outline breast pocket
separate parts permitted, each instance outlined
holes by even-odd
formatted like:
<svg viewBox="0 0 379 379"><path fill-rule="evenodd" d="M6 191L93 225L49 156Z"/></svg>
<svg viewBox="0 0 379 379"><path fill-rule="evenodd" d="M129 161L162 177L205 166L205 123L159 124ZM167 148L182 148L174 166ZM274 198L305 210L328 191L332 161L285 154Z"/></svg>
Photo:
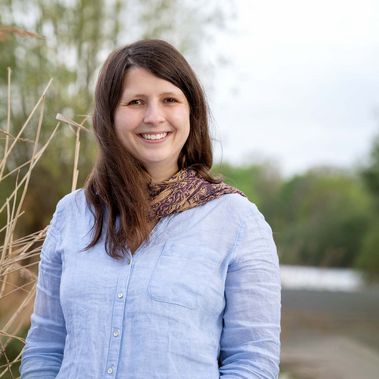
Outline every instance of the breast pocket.
<svg viewBox="0 0 379 379"><path fill-rule="evenodd" d="M219 259L216 253L210 249L203 247L191 247L175 244L166 244L161 253L157 261L149 282L148 289L149 294L152 300L173 304L191 309L197 308L201 299L210 288L214 288L219 281L218 272ZM220 288L220 295L222 295L222 288Z"/></svg>

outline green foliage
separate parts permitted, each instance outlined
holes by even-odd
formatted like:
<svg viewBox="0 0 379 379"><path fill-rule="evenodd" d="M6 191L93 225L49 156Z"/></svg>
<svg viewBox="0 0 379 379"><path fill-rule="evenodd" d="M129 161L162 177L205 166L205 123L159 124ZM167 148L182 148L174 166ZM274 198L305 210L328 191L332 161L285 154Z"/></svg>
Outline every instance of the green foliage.
<svg viewBox="0 0 379 379"><path fill-rule="evenodd" d="M379 279L379 135L374 139L369 158L368 164L362 168L361 173L363 181L369 192L372 200L373 206L371 210L371 217L363 241L361 248L355 262L356 267L365 271L370 278Z"/></svg>
<svg viewBox="0 0 379 379"><path fill-rule="evenodd" d="M276 166L268 162L266 163L253 164L242 166L234 166L226 163L221 165L215 165L212 170L215 175L220 175L224 178L225 182L240 189L246 196L260 208L267 218L271 219L275 213L274 206L276 199L280 190L282 179L279 171Z"/></svg>
<svg viewBox="0 0 379 379"><path fill-rule="evenodd" d="M379 223L377 218L370 226L367 232L364 237L361 250L354 263L356 267L366 272L370 279L379 279Z"/></svg>
<svg viewBox="0 0 379 379"><path fill-rule="evenodd" d="M379 214L379 134L373 142L369 159L367 166L362 169L362 177L375 202L376 210Z"/></svg>
<svg viewBox="0 0 379 379"><path fill-rule="evenodd" d="M281 194L279 197L277 226L280 231L277 238L280 249L282 261L289 263L300 263L310 265L335 266L351 266L359 250L362 241L362 237L368 223L369 199L367 194L356 176L340 171L333 171L322 169L310 171L302 175L297 176L284 183Z"/></svg>

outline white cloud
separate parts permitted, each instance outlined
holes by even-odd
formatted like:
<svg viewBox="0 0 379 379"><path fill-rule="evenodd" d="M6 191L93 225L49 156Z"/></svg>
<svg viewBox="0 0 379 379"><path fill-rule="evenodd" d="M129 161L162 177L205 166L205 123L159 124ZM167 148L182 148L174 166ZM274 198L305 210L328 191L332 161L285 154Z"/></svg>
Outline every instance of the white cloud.
<svg viewBox="0 0 379 379"><path fill-rule="evenodd" d="M218 130L217 136L222 140L224 160L239 162L254 151L280 160L285 173L292 173L320 163L349 165L368 151L372 137L379 123L374 116L374 109L379 106L379 1L372 0L350 1L331 0L327 1L274 0L256 1L236 1L239 7L239 31L232 35L219 35L218 46L231 61L230 66L217 69L211 103Z"/></svg>

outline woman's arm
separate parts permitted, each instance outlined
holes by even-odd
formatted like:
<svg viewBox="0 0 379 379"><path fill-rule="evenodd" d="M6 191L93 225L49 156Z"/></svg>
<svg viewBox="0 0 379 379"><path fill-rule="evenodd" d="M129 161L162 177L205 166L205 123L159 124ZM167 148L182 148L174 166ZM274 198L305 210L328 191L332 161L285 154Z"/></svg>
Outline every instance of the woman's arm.
<svg viewBox="0 0 379 379"><path fill-rule="evenodd" d="M60 303L60 284L62 268L61 253L59 250L60 230L59 222L62 217L62 211L58 203L57 209L54 215L41 251L41 260L40 260L34 309L31 319L31 326L29 330L22 356L20 371L22 379L52 379L56 377L61 366L63 355L66 334L65 323Z"/></svg>
<svg viewBox="0 0 379 379"><path fill-rule="evenodd" d="M234 252L234 257L228 269L225 291L226 305L224 316L224 325L221 338L220 361L221 359L220 375L221 379L273 379L278 377L279 369L280 345L280 311L281 305L279 264L275 245L272 236L271 229L254 205L252 210L247 218L243 220L236 242Z"/></svg>

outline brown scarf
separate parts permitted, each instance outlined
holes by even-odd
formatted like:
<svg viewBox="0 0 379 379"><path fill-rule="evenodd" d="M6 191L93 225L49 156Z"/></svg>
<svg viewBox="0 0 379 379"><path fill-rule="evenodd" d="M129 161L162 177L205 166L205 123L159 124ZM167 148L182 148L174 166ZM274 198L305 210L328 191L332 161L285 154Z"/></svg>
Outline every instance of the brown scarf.
<svg viewBox="0 0 379 379"><path fill-rule="evenodd" d="M160 218L205 204L209 201L216 199L226 194L237 193L246 197L242 192L235 188L224 183L213 183L209 182L203 178L193 169L183 169L162 183L154 184L149 184L149 191L151 199L151 211L149 215L150 220L157 222Z"/></svg>

